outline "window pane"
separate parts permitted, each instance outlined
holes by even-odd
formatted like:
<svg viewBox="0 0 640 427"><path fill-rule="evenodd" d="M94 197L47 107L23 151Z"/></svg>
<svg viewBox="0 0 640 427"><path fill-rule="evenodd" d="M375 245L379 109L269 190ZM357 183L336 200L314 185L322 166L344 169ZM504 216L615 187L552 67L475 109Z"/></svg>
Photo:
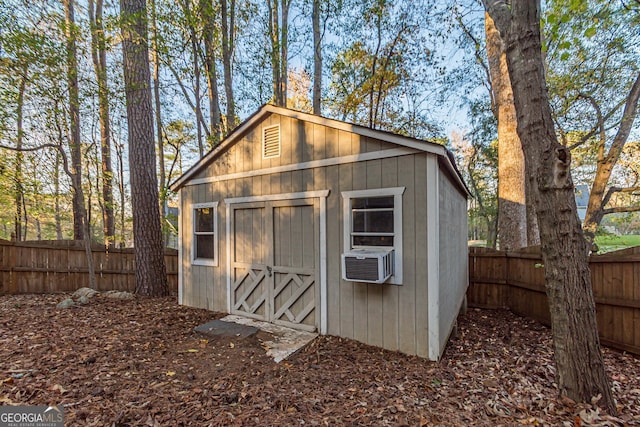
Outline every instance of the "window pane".
<svg viewBox="0 0 640 427"><path fill-rule="evenodd" d="M353 247L360 246L393 246L393 236L353 236Z"/></svg>
<svg viewBox="0 0 640 427"><path fill-rule="evenodd" d="M215 259L214 246L214 235L196 235L196 258L201 259L203 258L208 259Z"/></svg>
<svg viewBox="0 0 640 427"><path fill-rule="evenodd" d="M356 198L352 199L352 209L360 209L383 208L394 208L394 196L385 196L383 197L376 197L360 198Z"/></svg>
<svg viewBox="0 0 640 427"><path fill-rule="evenodd" d="M393 211L353 211L353 232L373 232L394 233L394 226Z"/></svg>
<svg viewBox="0 0 640 427"><path fill-rule="evenodd" d="M213 208L199 208L195 210L196 220L196 232L214 232L214 225L213 223L214 219L214 215Z"/></svg>

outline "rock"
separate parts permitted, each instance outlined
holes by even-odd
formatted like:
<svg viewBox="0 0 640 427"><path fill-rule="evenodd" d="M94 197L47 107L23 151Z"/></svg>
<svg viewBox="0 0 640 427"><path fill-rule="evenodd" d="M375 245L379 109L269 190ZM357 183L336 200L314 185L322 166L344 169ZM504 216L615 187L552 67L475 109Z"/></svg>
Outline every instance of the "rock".
<svg viewBox="0 0 640 427"><path fill-rule="evenodd" d="M82 296L77 299L77 303L81 304L85 304L89 302L89 298L86 296Z"/></svg>
<svg viewBox="0 0 640 427"><path fill-rule="evenodd" d="M87 287L83 287L77 290L76 290L72 296L72 298L77 299L83 297L87 297L85 298L89 299L93 297L99 293L95 290Z"/></svg>
<svg viewBox="0 0 640 427"><path fill-rule="evenodd" d="M56 307L60 309L65 309L74 306L75 304L73 300L69 298L64 300L59 303L58 303Z"/></svg>
<svg viewBox="0 0 640 427"><path fill-rule="evenodd" d="M110 298L126 300L131 300L135 298L135 297L132 293L123 291L117 291L113 290L115 291L109 291L105 293L106 296Z"/></svg>

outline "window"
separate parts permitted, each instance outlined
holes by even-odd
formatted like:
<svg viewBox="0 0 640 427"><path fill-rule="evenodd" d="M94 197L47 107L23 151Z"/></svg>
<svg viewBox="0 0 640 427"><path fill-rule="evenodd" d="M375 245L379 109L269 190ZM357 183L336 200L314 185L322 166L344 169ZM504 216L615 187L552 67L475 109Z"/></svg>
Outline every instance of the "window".
<svg viewBox="0 0 640 427"><path fill-rule="evenodd" d="M374 246L379 247L393 247L394 233L394 196L379 196L377 197L364 197L351 199L351 248L368 247Z"/></svg>
<svg viewBox="0 0 640 427"><path fill-rule="evenodd" d="M389 283L402 284L402 195L405 189L404 187L388 188L342 192L343 201L344 241L344 252L356 249L393 249L395 253L394 260L394 273Z"/></svg>
<svg viewBox="0 0 640 427"><path fill-rule="evenodd" d="M217 202L213 203L193 205L193 236L192 263L198 265L204 265L217 266L218 257L217 238Z"/></svg>

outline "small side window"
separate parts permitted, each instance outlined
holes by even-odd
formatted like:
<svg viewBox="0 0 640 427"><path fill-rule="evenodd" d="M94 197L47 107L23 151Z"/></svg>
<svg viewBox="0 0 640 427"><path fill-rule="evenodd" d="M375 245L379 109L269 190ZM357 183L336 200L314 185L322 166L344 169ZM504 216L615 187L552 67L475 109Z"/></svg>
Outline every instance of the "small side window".
<svg viewBox="0 0 640 427"><path fill-rule="evenodd" d="M217 243L217 203L199 204L193 206L193 234L192 263L198 265L217 265L218 256Z"/></svg>

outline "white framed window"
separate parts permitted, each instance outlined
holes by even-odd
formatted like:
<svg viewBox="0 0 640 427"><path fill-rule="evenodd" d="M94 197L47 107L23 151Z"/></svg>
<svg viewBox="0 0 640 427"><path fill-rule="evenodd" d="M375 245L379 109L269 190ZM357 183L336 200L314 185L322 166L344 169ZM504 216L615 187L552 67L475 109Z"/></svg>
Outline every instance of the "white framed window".
<svg viewBox="0 0 640 427"><path fill-rule="evenodd" d="M388 282L394 284L402 284L402 196L406 187L392 187L386 188L350 191L342 192L343 204L344 252L360 249L393 249L395 253L394 260L394 273Z"/></svg>
<svg viewBox="0 0 640 427"><path fill-rule="evenodd" d="M192 205L193 228L192 251L191 262L195 265L218 266L218 226L217 228L218 218L217 211L218 201L211 203L202 203Z"/></svg>
<svg viewBox="0 0 640 427"><path fill-rule="evenodd" d="M280 157L281 151L280 124L273 125L263 128L262 149L263 159L267 159Z"/></svg>

